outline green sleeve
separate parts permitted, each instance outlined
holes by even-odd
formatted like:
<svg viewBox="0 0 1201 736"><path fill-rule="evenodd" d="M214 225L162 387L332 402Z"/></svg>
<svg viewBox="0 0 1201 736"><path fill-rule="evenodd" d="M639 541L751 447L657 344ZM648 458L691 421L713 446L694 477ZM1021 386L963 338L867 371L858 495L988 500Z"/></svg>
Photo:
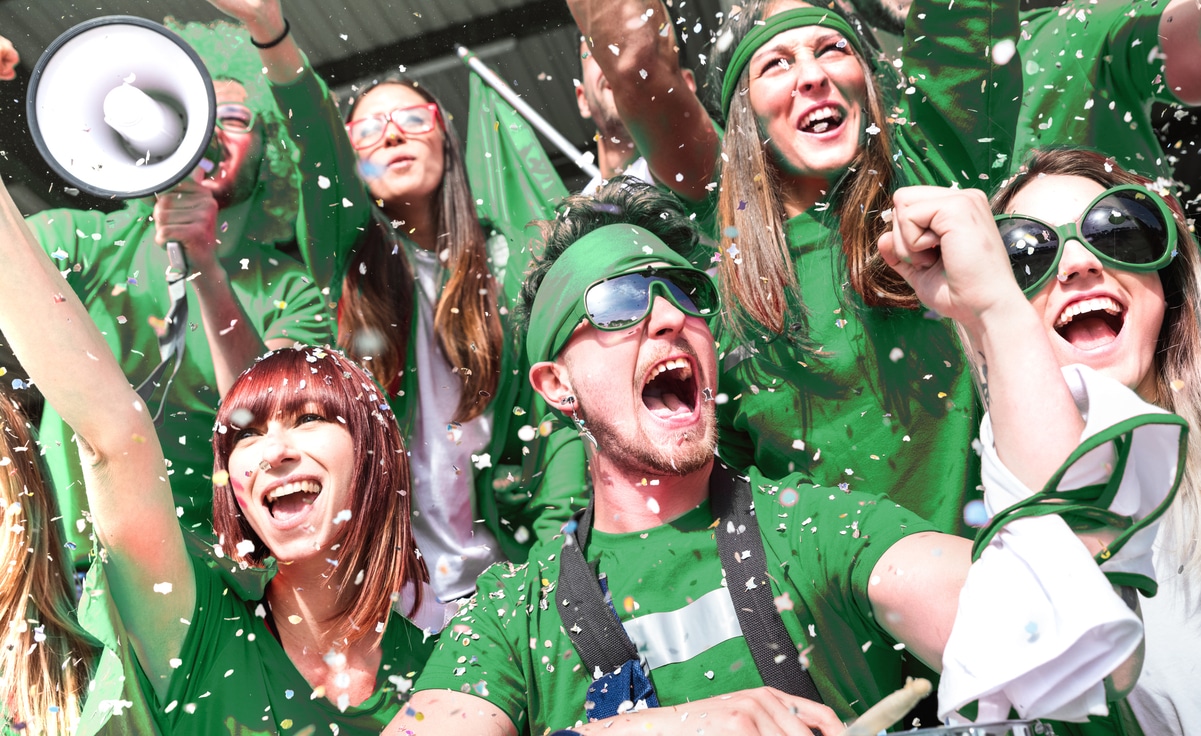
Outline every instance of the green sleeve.
<svg viewBox="0 0 1201 736"><path fill-rule="evenodd" d="M992 52L996 41L1018 39L1018 1L957 0L949 5L944 0L916 0L908 14L902 72L906 78L899 93L903 119L898 121L896 134L900 157L898 161L911 184L958 185L989 190L1004 177L1014 144L1022 79L1016 56L1004 65L993 64Z"/></svg>
<svg viewBox="0 0 1201 736"><path fill-rule="evenodd" d="M89 266L95 262L97 249L102 246L113 247L113 243L105 238L110 229L106 225L105 218L130 217L126 211L119 211L110 215L97 211L80 211L60 209L43 211L25 219L40 247L61 267L77 263Z"/></svg>
<svg viewBox="0 0 1201 736"><path fill-rule="evenodd" d="M527 662L532 628L527 607L539 586L526 565L515 567L501 562L493 566L478 578L476 593L442 633L437 647L415 685L414 692L429 690L448 690L470 694L488 701L504 712L520 734L526 731L529 704L527 694L533 673L527 674L522 666Z"/></svg>
<svg viewBox="0 0 1201 736"><path fill-rule="evenodd" d="M300 264L288 258L281 268L268 275L265 291L255 297L254 319L261 320L258 330L264 341L284 338L311 345L329 344L333 338L334 319L331 311L327 309L319 289ZM283 262L285 257L277 253L274 258Z"/></svg>
<svg viewBox="0 0 1201 736"><path fill-rule="evenodd" d="M370 195L357 174L358 158L350 145L339 112L326 84L307 65L300 77L290 84L272 86L274 97L283 115L289 136L299 151L301 182L301 201L297 227L297 240L303 258L321 290L328 290L328 302L335 303L340 297L342 280L350 260L371 217Z"/></svg>
<svg viewBox="0 0 1201 736"><path fill-rule="evenodd" d="M1088 4L1089 22L1108 28L1106 49L1114 79L1114 85L1120 93L1148 104L1152 101L1175 105L1182 105L1165 81L1165 55L1157 50L1160 20L1167 3L1141 2L1130 8L1124 3Z"/></svg>

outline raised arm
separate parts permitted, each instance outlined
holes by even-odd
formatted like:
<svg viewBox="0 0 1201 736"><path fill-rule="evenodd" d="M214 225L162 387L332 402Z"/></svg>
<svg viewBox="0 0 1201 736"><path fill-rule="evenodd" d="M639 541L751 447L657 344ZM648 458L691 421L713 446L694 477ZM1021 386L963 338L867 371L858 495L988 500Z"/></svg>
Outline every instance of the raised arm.
<svg viewBox="0 0 1201 736"><path fill-rule="evenodd" d="M198 182L201 176L199 168L193 178L187 179L157 199L154 209L157 244L164 245L171 240L182 243L191 273L188 280L197 298L212 359L219 395L224 396L238 376L268 349L276 349L291 345L293 341L284 339L264 341L243 309L231 287L231 280L219 258L217 233L220 210L212 193Z"/></svg>
<svg viewBox="0 0 1201 736"><path fill-rule="evenodd" d="M913 187L899 190L894 196L893 228L878 243L884 259L913 286L923 303L962 325L979 368L997 455L1011 474L1027 488L1040 491L1080 443L1085 424L1052 350L1046 329L1016 283L984 194L978 190L955 190L932 187ZM868 592L874 612L887 629L923 660L938 668L960 605L960 593L972 563L971 542L946 535L922 534L903 539L882 555L872 574L881 582ZM1061 528L1068 541L1056 563L1084 573L1097 572L1092 556L1108 538L1106 530L1080 535L1083 544L1073 545L1067 527ZM1096 579L1078 581L1081 600L1091 600L1088 595L1109 595L1109 585L1098 573Z"/></svg>
<svg viewBox="0 0 1201 736"><path fill-rule="evenodd" d="M325 85L308 64L289 30L280 43L268 49L260 49L260 56L290 138L301 154L301 200L297 226L297 241L303 260L330 303L336 302L340 296L344 273L371 217L371 199L357 173L358 159L346 134L338 109ZM285 26L280 0L208 0L217 8L242 22L255 41L267 44L280 38Z"/></svg>
<svg viewBox="0 0 1201 736"><path fill-rule="evenodd" d="M670 17L660 0L568 0L569 7L612 91L618 113L640 152L647 160L654 178L686 201L701 202L710 194L707 187L713 179L720 143L712 123L696 94L691 73L680 67L676 49L677 41Z"/></svg>
<svg viewBox="0 0 1201 736"><path fill-rule="evenodd" d="M110 590L140 661L160 695L165 694L171 668L168 661L177 656L187 630L183 621L192 618L196 587L175 512L162 453L148 410L132 389L83 306L34 239L8 192L0 183L0 327L18 357L49 402L75 431L85 469L88 498Z"/></svg>
<svg viewBox="0 0 1201 736"><path fill-rule="evenodd" d="M1160 18L1159 31L1162 52L1166 55L1165 69L1168 88L1184 103L1191 106L1201 105L1201 66L1196 62L1201 56L1201 5L1195 0L1172 0L1164 10Z"/></svg>

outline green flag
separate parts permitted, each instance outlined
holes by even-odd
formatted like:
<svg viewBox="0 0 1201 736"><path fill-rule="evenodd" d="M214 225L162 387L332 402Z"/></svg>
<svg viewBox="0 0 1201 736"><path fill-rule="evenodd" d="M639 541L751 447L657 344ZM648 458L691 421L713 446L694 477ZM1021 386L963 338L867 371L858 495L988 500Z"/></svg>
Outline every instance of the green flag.
<svg viewBox="0 0 1201 736"><path fill-rule="evenodd" d="M530 239L537 234L537 229L528 226L531 221L551 218L556 203L568 193L529 123L475 72L470 71L470 109L467 134L466 163L470 183L480 217L489 221L509 238L511 250L506 281L511 273L521 280L530 258Z"/></svg>

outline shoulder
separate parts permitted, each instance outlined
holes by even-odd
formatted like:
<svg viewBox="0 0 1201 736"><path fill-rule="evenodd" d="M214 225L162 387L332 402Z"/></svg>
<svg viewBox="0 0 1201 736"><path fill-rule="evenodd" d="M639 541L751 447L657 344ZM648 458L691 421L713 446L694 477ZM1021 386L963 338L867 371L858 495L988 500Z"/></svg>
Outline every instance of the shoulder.
<svg viewBox="0 0 1201 736"><path fill-rule="evenodd" d="M912 512L884 496L816 485L799 473L776 479L767 479L753 466L749 471L757 512L765 538L775 535L798 541L812 536L819 548L824 541L833 541L840 537L867 542L874 539L890 545L907 534L934 530L933 526Z"/></svg>

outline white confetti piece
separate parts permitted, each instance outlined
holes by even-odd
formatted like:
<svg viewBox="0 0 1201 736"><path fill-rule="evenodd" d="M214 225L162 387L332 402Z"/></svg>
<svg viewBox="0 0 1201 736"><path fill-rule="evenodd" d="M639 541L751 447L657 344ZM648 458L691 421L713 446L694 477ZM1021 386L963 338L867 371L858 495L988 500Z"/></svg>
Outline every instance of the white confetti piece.
<svg viewBox="0 0 1201 736"><path fill-rule="evenodd" d="M169 582L160 583L154 584L153 588L154 592L166 595L171 593L173 589L173 584Z"/></svg>

